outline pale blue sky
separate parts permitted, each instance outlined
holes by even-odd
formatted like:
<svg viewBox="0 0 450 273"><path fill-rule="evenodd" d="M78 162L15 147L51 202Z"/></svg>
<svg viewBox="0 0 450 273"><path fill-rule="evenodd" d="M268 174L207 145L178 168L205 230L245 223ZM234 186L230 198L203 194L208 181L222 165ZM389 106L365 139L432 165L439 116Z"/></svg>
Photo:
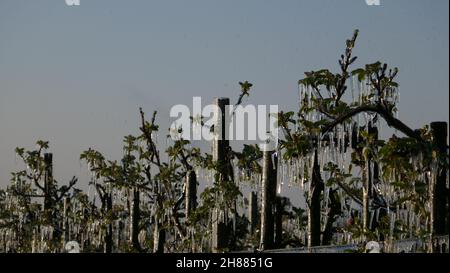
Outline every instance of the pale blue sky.
<svg viewBox="0 0 450 273"><path fill-rule="evenodd" d="M284 0L280 1L248 0L179 0L150 1L144 0L81 0L80 7L66 7L64 0L0 0L0 186L9 182L9 173L20 166L15 163L14 148L18 146L32 147L36 139L50 140L55 160L55 172L58 179L66 180L73 175L82 176L86 173L78 159L81 152L91 146L114 158L120 157L122 136L136 132L139 120L138 107L142 106L148 112L159 110L162 128L167 128L169 109L173 104L192 104L192 96L202 96L205 104L217 96L235 97L238 91L237 81L248 80L254 83L253 95L248 102L256 104L279 104L281 109L295 109L297 104L297 82L305 71L326 67L336 68L346 38L351 36L353 29L358 28L361 33L355 53L359 56L358 65L381 60L400 68L399 80L401 87L400 117L412 127L418 127L436 120L448 121L449 73L449 2L445 0L381 0L381 7L367 6L364 0Z"/></svg>

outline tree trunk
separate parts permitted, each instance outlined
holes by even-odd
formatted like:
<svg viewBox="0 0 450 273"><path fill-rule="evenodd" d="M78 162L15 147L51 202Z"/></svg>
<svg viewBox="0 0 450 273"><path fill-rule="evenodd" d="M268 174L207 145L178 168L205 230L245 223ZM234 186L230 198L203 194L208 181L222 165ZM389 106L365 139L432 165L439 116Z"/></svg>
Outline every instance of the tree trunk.
<svg viewBox="0 0 450 273"><path fill-rule="evenodd" d="M338 196L337 195L336 190L330 190L330 194L329 192L330 198L330 209L328 217L327 222L324 229L322 241L322 245L330 245L332 241L333 233L334 233L333 226L336 216L337 216L342 213L341 212L341 201L340 201Z"/></svg>
<svg viewBox="0 0 450 273"><path fill-rule="evenodd" d="M157 216L155 216L155 221L153 235L153 252L156 253L162 253L164 252L165 236L165 231L160 225L159 220Z"/></svg>
<svg viewBox="0 0 450 273"><path fill-rule="evenodd" d="M373 156L371 152L365 159L364 173L363 178L363 209L362 220L364 232L369 230L373 227L370 224L370 216L371 212L370 210L371 202L373 198L373 186L375 175L373 172L375 171L373 160L372 162ZM373 127L372 121L369 121L367 130L369 134L375 136L375 142L378 138L378 130L374 125ZM378 173L376 176L378 177ZM375 152L377 151L372 151Z"/></svg>
<svg viewBox="0 0 450 273"><path fill-rule="evenodd" d="M68 212L70 205L70 199L69 197L65 197L63 202L64 207L63 208L63 222L64 240L64 245L69 241L70 241L70 234L68 216ZM64 248L64 246L62 247Z"/></svg>
<svg viewBox="0 0 450 273"><path fill-rule="evenodd" d="M363 205L362 214L362 219L363 229L365 232L368 231L369 227L370 215L370 190L372 182L372 177L371 179L372 174L371 165L371 160L370 158L366 158L366 160L363 173L363 196L362 201Z"/></svg>

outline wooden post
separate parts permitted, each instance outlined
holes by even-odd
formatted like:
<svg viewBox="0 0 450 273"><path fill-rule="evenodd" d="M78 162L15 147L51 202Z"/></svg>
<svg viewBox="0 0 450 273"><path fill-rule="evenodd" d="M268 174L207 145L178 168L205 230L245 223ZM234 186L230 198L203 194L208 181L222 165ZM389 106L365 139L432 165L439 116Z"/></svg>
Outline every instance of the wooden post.
<svg viewBox="0 0 450 273"><path fill-rule="evenodd" d="M229 174L228 165L226 159L227 158L226 154L229 148L229 141L226 135L228 125L226 121L226 109L230 102L229 98L215 98L214 103L217 107L218 113L215 113L216 119L214 126L213 155L213 161L218 163L219 169L219 179L218 183L223 183L229 179ZM213 252L219 252L227 246L228 237L228 210L222 210L221 212L219 208L214 208L212 215L212 240L211 247ZM220 196L216 197L220 199Z"/></svg>
<svg viewBox="0 0 450 273"><path fill-rule="evenodd" d="M52 209L53 205L52 196L53 186L54 188L53 181L53 157L52 153L45 153L44 156L45 171L44 186L44 210L47 210Z"/></svg>
<svg viewBox="0 0 450 273"><path fill-rule="evenodd" d="M192 211L196 209L197 203L197 179L195 171L191 170L187 172L186 176L186 180L185 201L185 212L186 218L187 220L190 216Z"/></svg>
<svg viewBox="0 0 450 273"><path fill-rule="evenodd" d="M320 198L324 187L320 172L320 168L318 162L318 154L316 149L314 153L314 160L311 184L310 201L310 205L308 215L308 247L311 247L320 245L321 237L321 205Z"/></svg>
<svg viewBox="0 0 450 273"><path fill-rule="evenodd" d="M49 212L45 214L47 214L48 220L54 228L53 235L53 240L61 242L62 235L60 227L61 222L55 222L54 212L53 210L55 206L56 185L54 185L53 172L53 153L45 153L44 156L45 175L44 176L44 211Z"/></svg>
<svg viewBox="0 0 450 273"><path fill-rule="evenodd" d="M121 246L123 238L121 237L123 236L124 224L122 220L117 220L116 223L117 229L116 227L115 233L116 239L117 237L116 242L118 247Z"/></svg>
<svg viewBox="0 0 450 273"><path fill-rule="evenodd" d="M439 165L435 183L433 190L433 210L431 220L432 218L433 235L439 235L448 234L449 230L448 223L448 209L449 195L447 187L446 189L447 173L447 167L443 167L442 162L447 162L448 158L447 132L448 128L447 122L434 122L430 125L433 138L433 154L435 155Z"/></svg>
<svg viewBox="0 0 450 273"><path fill-rule="evenodd" d="M262 192L261 211L262 209L261 218L261 227L260 250L265 250L273 248L274 240L274 228L273 209L275 201L276 195L276 163L274 165L272 159L273 151L263 151L263 159L262 182ZM273 161L277 162L277 160Z"/></svg>
<svg viewBox="0 0 450 273"><path fill-rule="evenodd" d="M132 196L130 219L130 241L132 245L135 250L139 251L141 250L139 240L139 224L141 216L140 213L140 193L138 189L133 187L132 192Z"/></svg>
<svg viewBox="0 0 450 273"><path fill-rule="evenodd" d="M276 196L275 215L275 239L274 244L276 248L280 248L283 241L282 239L283 235L282 218L284 213L284 198L278 196L277 198Z"/></svg>
<svg viewBox="0 0 450 273"><path fill-rule="evenodd" d="M106 231L104 241L105 241L104 250L105 253L112 253L113 245L113 236L112 223L109 223ZM112 210L113 209L112 194L110 193L105 193L106 201L106 209L108 215Z"/></svg>
<svg viewBox="0 0 450 273"><path fill-rule="evenodd" d="M215 135L213 143L213 160L220 163L220 162L224 163L226 156L227 151L229 147L229 141L226 135L228 125L226 121L227 121L226 117L228 113L226 113L226 109L230 104L229 98L216 98L213 103L217 106L219 113L216 113L217 120L214 125L214 133ZM224 179L228 175L227 170L223 169L221 171L221 175Z"/></svg>
<svg viewBox="0 0 450 273"><path fill-rule="evenodd" d="M252 234L253 235L257 225L258 219L258 209L257 196L256 192L250 192L249 197L249 213L248 211L249 217L249 221L250 225L249 230L251 235Z"/></svg>

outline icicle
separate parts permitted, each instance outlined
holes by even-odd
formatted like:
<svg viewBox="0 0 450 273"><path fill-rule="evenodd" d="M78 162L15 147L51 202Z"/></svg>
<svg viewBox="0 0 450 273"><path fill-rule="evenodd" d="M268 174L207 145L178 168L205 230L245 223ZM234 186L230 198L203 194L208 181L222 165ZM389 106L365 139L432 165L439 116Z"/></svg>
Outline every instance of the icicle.
<svg viewBox="0 0 450 273"><path fill-rule="evenodd" d="M390 216L390 223L389 234L391 239L393 238L394 234L395 225L396 217L395 213L391 213Z"/></svg>

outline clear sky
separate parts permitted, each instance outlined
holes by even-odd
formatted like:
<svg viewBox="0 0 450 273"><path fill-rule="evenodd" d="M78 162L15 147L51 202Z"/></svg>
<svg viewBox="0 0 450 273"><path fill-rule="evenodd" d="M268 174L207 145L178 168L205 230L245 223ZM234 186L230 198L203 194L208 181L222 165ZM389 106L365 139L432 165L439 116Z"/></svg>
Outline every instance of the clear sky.
<svg viewBox="0 0 450 273"><path fill-rule="evenodd" d="M170 107L179 103L191 105L193 96L201 96L205 104L218 96L236 97L239 91L238 81L247 80L255 84L249 102L256 104L278 104L281 109L297 109L297 82L305 71L326 67L337 68L337 60L343 49L344 43L356 27L361 31L355 54L359 55L358 65L381 60L400 68L399 82L401 86L400 117L411 127L420 127L432 121L448 121L449 105L449 0L381 0L381 6L367 6L364 0L271 0L166 0L162 1L134 0L81 0L80 7L67 7L64 0L0 0L0 185L8 184L10 172L20 167L14 157L14 147L21 146L32 148L37 139L49 140L54 153L56 178L64 182L74 175L83 177L87 172L79 162L79 153L91 146L114 158L120 158L122 136L137 132L139 120L138 107L142 106L147 113L158 109L162 128L167 128Z"/></svg>

